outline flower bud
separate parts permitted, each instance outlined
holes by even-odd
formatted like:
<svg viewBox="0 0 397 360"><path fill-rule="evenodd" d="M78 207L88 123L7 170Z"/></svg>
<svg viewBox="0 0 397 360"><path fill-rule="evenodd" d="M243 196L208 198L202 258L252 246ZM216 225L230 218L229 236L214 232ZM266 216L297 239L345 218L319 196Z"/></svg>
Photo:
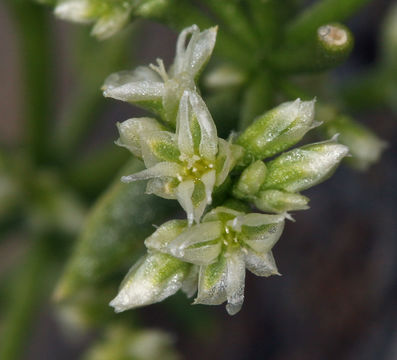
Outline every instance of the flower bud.
<svg viewBox="0 0 397 360"><path fill-rule="evenodd" d="M233 190L233 194L238 198L243 199L257 194L259 190L265 179L267 170L265 165L262 161L258 160L250 165L244 170L239 179Z"/></svg>
<svg viewBox="0 0 397 360"><path fill-rule="evenodd" d="M298 99L292 102L287 102L267 112L263 115L255 120L255 122L245 130L236 142L241 145L257 159L262 159L267 158L287 149L300 141L303 137L313 126L318 126L314 122L314 106L315 100L309 101L302 101Z"/></svg>
<svg viewBox="0 0 397 360"><path fill-rule="evenodd" d="M116 143L118 145L126 148L133 153L136 157L142 158L141 142L143 134L163 130L163 126L156 120L151 118L133 118L125 121L121 123L117 123L117 125L120 136Z"/></svg>
<svg viewBox="0 0 397 360"><path fill-rule="evenodd" d="M281 155L267 164L268 173L261 190L274 189L283 190L292 193L302 191L320 183L330 177L343 158L347 155L349 151L347 147L333 140L321 142L308 145L294 149Z"/></svg>
<svg viewBox="0 0 397 360"><path fill-rule="evenodd" d="M308 205L309 199L304 196L299 194L289 193L277 190L266 190L260 192L254 201L255 206L259 209L266 212L270 212L281 213L291 211L301 210L305 210L309 208Z"/></svg>
<svg viewBox="0 0 397 360"><path fill-rule="evenodd" d="M377 137L373 132L363 125L347 116L339 116L326 124L325 128L327 135L332 136L336 134L339 134L338 140L349 148L350 154L353 156L347 159L352 166L360 170L365 170L374 163L377 162L386 146L386 143Z"/></svg>
<svg viewBox="0 0 397 360"><path fill-rule="evenodd" d="M130 270L121 284L119 294L110 302L110 306L114 307L116 312L120 312L137 307L152 304L161 301L177 292L182 286L184 279L188 276L191 265L166 254L156 252L148 254L139 260Z"/></svg>

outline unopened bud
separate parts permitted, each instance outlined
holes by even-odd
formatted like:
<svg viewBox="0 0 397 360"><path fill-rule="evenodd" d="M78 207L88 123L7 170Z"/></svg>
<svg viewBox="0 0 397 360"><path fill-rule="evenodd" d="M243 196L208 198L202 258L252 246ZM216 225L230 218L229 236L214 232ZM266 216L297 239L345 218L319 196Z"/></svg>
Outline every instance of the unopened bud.
<svg viewBox="0 0 397 360"><path fill-rule="evenodd" d="M300 141L307 132L314 126L314 105L315 101L302 101L298 99L292 102L287 102L267 112L256 120L252 125L247 128L239 138L237 143L241 145L257 159L263 159L274 155L287 149Z"/></svg>
<svg viewBox="0 0 397 360"><path fill-rule="evenodd" d="M264 182L266 175L267 170L265 165L262 161L258 160L250 165L244 170L239 179L233 190L233 194L237 197L243 199L257 194L261 186Z"/></svg>
<svg viewBox="0 0 397 360"><path fill-rule="evenodd" d="M165 254L155 252L145 256L132 267L126 276L120 287L120 290L116 298L111 301L110 306L114 307L116 312L121 312L133 308L159 302L172 295L182 287L183 280L188 276L191 265Z"/></svg>
<svg viewBox="0 0 397 360"><path fill-rule="evenodd" d="M134 155L141 158L142 156L141 141L143 133L147 133L164 130L162 126L157 120L150 118L133 118L125 121L121 123L117 123L118 130L120 135L120 137L116 142L117 145L124 147L131 151Z"/></svg>
<svg viewBox="0 0 397 360"><path fill-rule="evenodd" d="M320 183L330 177L341 161L348 153L349 149L345 146L333 140L308 145L294 149L281 155L267 164L268 173L262 188L263 190L272 189L284 190L292 193L302 191Z"/></svg>
<svg viewBox="0 0 397 360"><path fill-rule="evenodd" d="M256 207L261 210L266 212L270 212L281 213L289 211L304 210L309 208L308 205L309 199L304 196L299 194L289 193L283 191L277 190L266 190L260 192L254 201Z"/></svg>

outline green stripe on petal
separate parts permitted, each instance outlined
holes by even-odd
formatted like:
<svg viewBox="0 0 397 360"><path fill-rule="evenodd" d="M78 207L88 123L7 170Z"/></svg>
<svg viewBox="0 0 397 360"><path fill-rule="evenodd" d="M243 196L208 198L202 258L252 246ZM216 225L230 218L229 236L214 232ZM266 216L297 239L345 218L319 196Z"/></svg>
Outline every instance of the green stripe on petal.
<svg viewBox="0 0 397 360"><path fill-rule="evenodd" d="M283 231L284 227L284 221L269 224L256 227L243 226L238 238L241 240L251 248L257 252L261 253L265 253L271 250L272 248L279 239Z"/></svg>
<svg viewBox="0 0 397 360"><path fill-rule="evenodd" d="M272 189L284 190L288 192L298 192L311 187L329 178L340 162L348 153L348 148L334 141L326 141L305 146L292 150L281 155L274 160L267 163L268 173L262 188L263 190Z"/></svg>
<svg viewBox="0 0 397 360"><path fill-rule="evenodd" d="M155 252L145 256L136 264L132 267L122 283L118 295L111 301L110 305L115 308L116 313L133 308L160 302L180 289L183 281L188 275L191 265L188 264L168 255Z"/></svg>
<svg viewBox="0 0 397 360"><path fill-rule="evenodd" d="M159 132L149 133L144 138L144 142L154 156L161 161L179 162L180 152L176 143L176 139L175 135L169 132L163 131L157 131Z"/></svg>
<svg viewBox="0 0 397 360"><path fill-rule="evenodd" d="M149 249L153 249L164 252L163 250L169 245L169 243L179 236L187 227L187 220L172 220L163 224L150 236L145 240L145 246Z"/></svg>
<svg viewBox="0 0 397 360"><path fill-rule="evenodd" d="M191 227L183 232L171 242L168 247L170 254L185 261L200 265L205 265L213 262L218 257L221 250L221 243L218 241L213 241L220 237L222 233L222 223L218 221L203 223Z"/></svg>
<svg viewBox="0 0 397 360"><path fill-rule="evenodd" d="M238 250L239 251L227 252L227 267L226 288L226 292L228 304L226 305L226 309L229 315L234 315L239 312L242 306L244 299L245 275L245 269L244 254Z"/></svg>
<svg viewBox="0 0 397 360"><path fill-rule="evenodd" d="M227 300L226 289L227 267L227 261L223 253L216 262L212 264L205 266L200 266L198 289L198 293L197 297L194 302L196 304L219 305Z"/></svg>
<svg viewBox="0 0 397 360"><path fill-rule="evenodd" d="M260 192L254 201L256 207L261 210L271 212L281 213L289 211L304 210L309 208L308 204L309 198L299 194L292 193L288 193L283 191L275 190L266 190Z"/></svg>

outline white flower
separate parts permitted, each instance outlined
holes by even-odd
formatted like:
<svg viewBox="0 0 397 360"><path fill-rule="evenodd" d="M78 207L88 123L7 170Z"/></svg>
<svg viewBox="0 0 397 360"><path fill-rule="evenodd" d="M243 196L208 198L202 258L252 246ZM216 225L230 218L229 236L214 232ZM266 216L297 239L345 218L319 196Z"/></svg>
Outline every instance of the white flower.
<svg viewBox="0 0 397 360"><path fill-rule="evenodd" d="M55 15L62 19L82 23L95 23L91 34L100 39L108 38L117 32L125 25L128 20L133 7L133 2L120 0L116 1L95 0L64 0L59 2L55 9Z"/></svg>
<svg viewBox="0 0 397 360"><path fill-rule="evenodd" d="M217 29L216 27L211 28L201 32L197 26L194 25L183 30L179 36L177 42L176 55L173 63L167 72L161 59L157 59L158 65L151 65L148 67L141 66L133 71L124 71L110 75L106 80L103 86L104 96L130 102L159 114L166 122L174 126L180 99L186 89L192 90L196 89L195 82L211 55L215 45ZM190 35L188 43L187 40Z"/></svg>
<svg viewBox="0 0 397 360"><path fill-rule="evenodd" d="M147 187L147 193L152 193L167 199L177 199L187 214L189 223L199 222L202 215L207 205L211 204L213 190L224 182L236 163L242 156L243 149L240 147L217 137L216 127L205 104L199 95L193 91L186 90L180 101L175 134L167 131L152 131L146 130L140 133L140 149L133 148L133 144L137 144L135 132L130 135L131 141L128 140L127 130L121 132L121 138L124 146L130 147L135 154L141 154L147 169L135 174L122 177L122 182L128 182L140 180L149 180ZM129 129L132 127L121 124L120 129ZM150 128L154 129L157 125L150 123Z"/></svg>
<svg viewBox="0 0 397 360"><path fill-rule="evenodd" d="M286 214L272 215L254 213L248 214L224 207L217 207L207 214L203 219L202 223L188 228L182 221L171 221L163 225L145 241L145 245L152 251L157 251L171 255L185 262L199 266L198 285L198 293L194 303L199 304L217 305L227 301L227 311L232 315L238 312L241 308L244 298L245 268L259 276L270 276L278 273L271 250L280 237L283 230Z"/></svg>

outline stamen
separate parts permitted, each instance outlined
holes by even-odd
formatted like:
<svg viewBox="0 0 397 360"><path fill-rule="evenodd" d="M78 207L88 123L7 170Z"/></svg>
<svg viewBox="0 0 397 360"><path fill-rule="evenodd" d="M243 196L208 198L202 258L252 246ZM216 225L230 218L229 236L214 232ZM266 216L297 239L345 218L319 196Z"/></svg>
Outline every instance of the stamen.
<svg viewBox="0 0 397 360"><path fill-rule="evenodd" d="M158 65L156 65L150 64L149 67L154 71L159 74L164 83L165 82L168 80L168 75L164 66L163 60L158 58L156 60Z"/></svg>

